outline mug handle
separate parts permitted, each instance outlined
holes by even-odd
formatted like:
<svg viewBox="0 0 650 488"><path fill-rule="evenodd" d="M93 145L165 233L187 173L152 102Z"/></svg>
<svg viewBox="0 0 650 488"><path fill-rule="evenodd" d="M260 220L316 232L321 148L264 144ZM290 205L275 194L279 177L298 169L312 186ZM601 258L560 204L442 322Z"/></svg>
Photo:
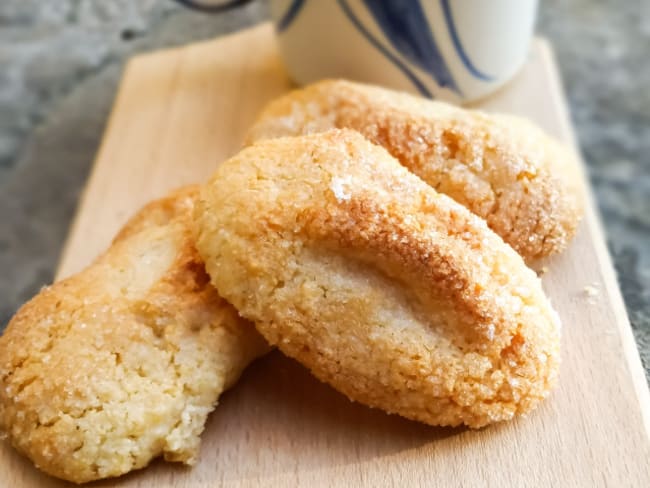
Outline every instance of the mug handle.
<svg viewBox="0 0 650 488"><path fill-rule="evenodd" d="M210 6L194 0L176 0L176 2L184 6L194 10L206 13L218 13L226 11L236 7L242 6L250 2L252 0L233 0L229 2L222 4Z"/></svg>

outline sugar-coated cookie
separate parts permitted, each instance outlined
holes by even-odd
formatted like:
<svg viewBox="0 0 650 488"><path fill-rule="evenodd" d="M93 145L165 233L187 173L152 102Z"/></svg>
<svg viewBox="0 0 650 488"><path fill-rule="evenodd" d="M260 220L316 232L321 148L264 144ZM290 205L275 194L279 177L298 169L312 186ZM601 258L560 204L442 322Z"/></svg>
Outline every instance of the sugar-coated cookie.
<svg viewBox="0 0 650 488"><path fill-rule="evenodd" d="M491 228L528 260L534 259L562 251L574 235L582 213L582 177L570 152L525 119L458 108L448 104L368 85L339 80L320 82L290 93L270 103L249 132L248 141L316 132L332 128L350 128L360 132L371 141L384 147L406 167L440 192L450 196L486 220Z"/></svg>
<svg viewBox="0 0 650 488"><path fill-rule="evenodd" d="M560 321L543 293L540 280L524 263L523 259L480 219L452 199L437 192L398 163L385 149L372 144L352 130L334 130L313 135L272 139L253 144L222 165L202 191L195 208L196 246L215 287L274 345L309 368L317 377L357 401L430 424L478 427L527 413L549 394L558 376L560 345Z"/></svg>
<svg viewBox="0 0 650 488"><path fill-rule="evenodd" d="M267 345L251 324L238 316L237 311L215 292L194 247L189 224L197 190L194 186L148 205L129 222L111 247L84 271L47 287L18 311L0 339L0 426L14 446L46 473L78 483L122 474L147 465L151 459L162 454L168 460L193 464L197 458L201 434L208 414L213 409L221 392L233 384L249 362L267 350Z"/></svg>

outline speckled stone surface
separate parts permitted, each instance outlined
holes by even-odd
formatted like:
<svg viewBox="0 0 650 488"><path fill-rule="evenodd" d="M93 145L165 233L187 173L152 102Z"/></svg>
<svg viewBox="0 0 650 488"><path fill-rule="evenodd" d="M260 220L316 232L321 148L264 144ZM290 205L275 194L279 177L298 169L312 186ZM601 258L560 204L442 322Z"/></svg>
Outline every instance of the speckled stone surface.
<svg viewBox="0 0 650 488"><path fill-rule="evenodd" d="M0 10L0 327L4 326L19 305L52 280L54 269L80 192L97 149L124 62L131 54L218 36L261 21L268 16L266 4L260 0L238 11L212 16L190 12L167 0L2 0ZM579 138L599 204L619 279L646 371L650 379L650 62L650 2L603 0L543 0L537 29L553 41Z"/></svg>

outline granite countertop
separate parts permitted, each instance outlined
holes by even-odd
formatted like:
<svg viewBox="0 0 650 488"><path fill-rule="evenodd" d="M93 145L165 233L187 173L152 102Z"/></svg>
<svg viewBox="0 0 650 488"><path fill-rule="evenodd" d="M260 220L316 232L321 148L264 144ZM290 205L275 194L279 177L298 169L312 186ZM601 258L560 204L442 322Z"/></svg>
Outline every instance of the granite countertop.
<svg viewBox="0 0 650 488"><path fill-rule="evenodd" d="M261 21L268 16L268 6L260 0L234 12L213 16L189 12L169 0L102 0L4 0L0 5L0 270L0 329L20 305L51 280L79 196L96 151L125 60L132 54L221 35ZM613 0L543 0L537 30L551 39L557 54L574 121L607 232L609 246L645 368L650 379L650 63L646 62L650 46L650 2L620 2Z"/></svg>

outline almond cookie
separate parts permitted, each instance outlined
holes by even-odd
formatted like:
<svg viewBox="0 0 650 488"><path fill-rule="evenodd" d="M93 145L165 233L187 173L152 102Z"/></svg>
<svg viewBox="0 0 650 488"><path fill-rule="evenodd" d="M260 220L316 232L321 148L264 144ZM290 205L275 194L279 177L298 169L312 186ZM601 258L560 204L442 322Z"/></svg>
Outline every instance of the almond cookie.
<svg viewBox="0 0 650 488"><path fill-rule="evenodd" d="M524 263L521 257L480 219L452 199L437 192L398 163L385 149L374 145L352 130L334 130L313 135L272 139L254 144L223 164L204 188L195 208L196 244L214 286L274 345L309 368L314 375L356 401L429 424L478 427L530 411L550 393L558 374L560 343L559 319L543 293L540 280Z"/></svg>
<svg viewBox="0 0 650 488"><path fill-rule="evenodd" d="M372 86L344 81L323 81L288 94L270 103L249 132L248 142L275 137L304 134L335 128L350 128L360 132L371 141L384 147L406 167L440 192L449 196L488 221L488 225L528 261L562 251L574 235L582 213L581 186L582 177L571 153L528 121L512 116L483 113Z"/></svg>
<svg viewBox="0 0 650 488"><path fill-rule="evenodd" d="M147 465L152 458L163 455L167 460L193 464L197 458L201 434L208 414L215 407L219 394L235 382L247 364L268 349L266 343L250 323L239 317L235 309L217 294L193 245L190 222L196 188L189 188L147 206L129 222L111 247L83 272L45 288L17 312L0 339L0 426L15 447L46 473L78 483L122 474Z"/></svg>

